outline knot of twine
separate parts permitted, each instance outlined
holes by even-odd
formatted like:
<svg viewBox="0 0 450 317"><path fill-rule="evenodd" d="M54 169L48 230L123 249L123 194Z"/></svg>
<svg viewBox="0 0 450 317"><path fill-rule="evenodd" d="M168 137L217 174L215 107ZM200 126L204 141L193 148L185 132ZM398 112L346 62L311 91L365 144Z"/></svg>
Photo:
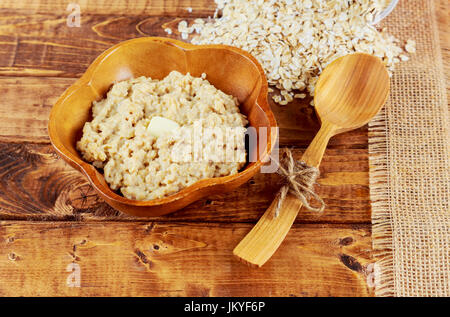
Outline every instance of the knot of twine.
<svg viewBox="0 0 450 317"><path fill-rule="evenodd" d="M277 195L278 199L277 205L275 211L275 218L278 217L280 210L288 192L289 192L298 198L308 210L314 211L319 213L323 211L325 207L324 201L314 192L313 187L319 174L319 170L315 167L307 166L304 162L294 159L290 150L286 149L284 157L278 163L278 173L284 178L284 184L279 191ZM309 200L311 197L321 205L318 207L314 207L310 205Z"/></svg>

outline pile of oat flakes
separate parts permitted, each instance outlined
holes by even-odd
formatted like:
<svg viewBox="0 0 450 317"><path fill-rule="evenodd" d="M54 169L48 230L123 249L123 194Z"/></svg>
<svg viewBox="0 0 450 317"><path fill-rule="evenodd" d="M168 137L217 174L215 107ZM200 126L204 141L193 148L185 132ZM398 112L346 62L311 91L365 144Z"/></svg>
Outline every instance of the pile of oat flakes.
<svg viewBox="0 0 450 317"><path fill-rule="evenodd" d="M388 0L298 0L259 0L255 1L241 0L215 0L217 7L213 19L195 19L193 24L189 25L186 21L181 21L178 26L178 30L186 41L192 33L191 43L196 44L225 44L238 47L251 53L262 65L266 73L269 84L280 90L280 95L276 94L272 97L275 102L284 105L296 98L306 98L305 90L313 95L318 76L327 65L338 57L355 52L364 52L380 57L387 66L389 71L393 71L395 63L408 60L406 52L415 53L415 42L409 39L403 49L399 40L388 34L384 29L380 31L371 23L389 2Z"/></svg>

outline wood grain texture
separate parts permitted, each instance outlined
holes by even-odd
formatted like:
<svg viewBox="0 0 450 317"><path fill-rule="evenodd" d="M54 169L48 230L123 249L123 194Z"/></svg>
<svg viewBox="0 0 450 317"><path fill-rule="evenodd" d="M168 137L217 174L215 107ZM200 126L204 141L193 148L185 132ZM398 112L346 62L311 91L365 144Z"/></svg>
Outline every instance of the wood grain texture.
<svg viewBox="0 0 450 317"><path fill-rule="evenodd" d="M65 73L61 68L50 70L52 63L43 63L42 57L48 58L48 62L52 61L50 57L58 58L61 67L65 58L68 64L72 61L66 76L82 73L89 63L89 58L81 59L89 54L91 62L94 56L118 41L138 36L163 35L163 26L175 27L181 18L207 17L213 13L214 4L212 0L192 1L183 0L179 1L168 1L160 0L148 2L144 0L132 1L125 0L107 1L77 1L81 5L82 23L81 28L70 28L66 26L67 12L67 2L62 0L21 1L5 0L0 4L0 10L2 17L0 24L0 41L2 45L0 49L0 75L25 74L37 76L42 75L61 75ZM449 62L450 33L448 24L449 16L449 6L447 0L438 0L436 4L441 44L447 75L450 67ZM65 48L72 50L60 57L55 56L56 50ZM40 63L30 63L35 56L42 58ZM14 63L20 61L28 62L26 67L21 63L15 68ZM30 54L31 45L37 45L32 49L36 53L40 52L43 54ZM194 8L192 13L186 12L188 7ZM74 57L78 57L76 62L72 62ZM47 69L38 69L42 65ZM80 55L81 50L86 53ZM176 31L173 36L178 36Z"/></svg>
<svg viewBox="0 0 450 317"><path fill-rule="evenodd" d="M63 15L45 14L29 16L25 15L7 14L0 23L0 41L2 45L0 49L0 75L9 76L37 76L80 77L89 65L99 54L113 45L125 40L148 36L163 36L180 39L179 34L176 30L177 24L184 18L174 17L150 17L146 15L129 16L117 15L82 15L81 27L68 27L65 12ZM174 32L170 37L163 30L167 27L172 27ZM193 20L191 16L188 20Z"/></svg>
<svg viewBox="0 0 450 317"><path fill-rule="evenodd" d="M249 224L220 224L112 223L86 224L66 222L50 223L9 222L0 223L0 296L31 296L107 296L113 294L117 296L365 296L372 295L372 289L367 286L368 271L367 264L371 262L370 230L368 225L300 225L293 228L286 241L267 265L257 270L245 266L232 256L232 248L250 228ZM70 263L77 263L80 268L80 287L68 287L66 282L70 273L65 271Z"/></svg>
<svg viewBox="0 0 450 317"><path fill-rule="evenodd" d="M71 78L37 77L0 77L0 92L2 96L0 100L0 141L16 143L26 142L41 143L49 143L47 128L50 111L57 98L76 80ZM293 146L306 147L311 141L319 127L318 121L313 108L308 105L308 101L302 102L297 100L286 106L275 105L271 99L269 101L277 120L280 130L280 142L282 146ZM367 126L335 137L330 141L330 148L348 149L367 149Z"/></svg>
<svg viewBox="0 0 450 317"><path fill-rule="evenodd" d="M163 16L173 15L178 16L188 15L187 8L189 7L193 9L192 13L201 12L204 14L213 14L215 9L214 0L120 0L79 0L75 2L81 6L81 12L99 14L121 14L134 15L139 14ZM65 12L69 2L64 0L24 0L20 1L10 0L2 0L0 8L31 14L54 12Z"/></svg>
<svg viewBox="0 0 450 317"><path fill-rule="evenodd" d="M138 36L163 35L162 26L175 28L180 19L211 15L214 10L213 0L179 1L81 0L82 28L67 28L66 23L68 0L1 0L0 8L0 142L0 219L11 219L0 223L0 295L116 295L193 296L214 295L309 296L320 295L343 296L369 296L374 294L366 284L367 263L371 262L370 213L368 182L367 129L363 128L332 139L321 166L322 174L318 191L329 207L320 219L302 211L286 241L267 265L259 270L249 269L230 256L233 247L250 229L252 225L238 222L255 222L267 207L278 189L276 175L259 175L234 193L210 197L167 217L153 219L154 223L138 222L116 213L94 195L82 176L58 159L48 144L46 128L49 110L56 99L86 68L98 54L119 41ZM282 144L304 148L316 133L318 125L311 107L291 103L286 107L272 106L281 127ZM449 5L447 0L438 0L437 7L442 51L446 77L450 79L450 44ZM67 288L67 264L79 262L82 272L82 288ZM13 219L56 220L60 222L26 222ZM106 219L119 222L78 222L72 220L101 220ZM333 224L303 224L322 221ZM187 13L186 7L193 7L193 14ZM338 224L347 222L367 224Z"/></svg>
<svg viewBox="0 0 450 317"><path fill-rule="evenodd" d="M19 78L0 78L0 88L7 96L0 104L0 109L7 108L13 101L19 109L32 112L20 116L0 116L0 140L10 142L44 142L48 141L46 127L50 106L73 81L52 77L80 77L93 60L102 52L111 46L121 41L142 36L168 36L164 31L164 27L171 27L175 33L168 37L179 38L176 27L181 18L167 16L163 17L138 14L129 16L115 15L82 14L83 20L80 28L71 28L66 25L66 11L58 15L59 10L48 10L46 14L34 14L30 16L13 12L7 13L0 23L0 64L0 76L19 76ZM313 108L309 106L309 99L304 101L297 100L284 108L277 105L270 98L271 106L276 115L280 128L280 141L282 145L308 146L319 127ZM367 127L342 136L338 136L332 140L330 145L354 148L367 148ZM29 103L42 104L49 106L38 113L29 109ZM17 96L39 96L38 100L22 100ZM191 19L197 16L207 16L202 11L194 10ZM41 2L40 7L46 7L49 3ZM42 95L44 91L48 91L48 95ZM23 76L32 76L32 78L23 78ZM30 129L23 128L29 126L33 127Z"/></svg>
<svg viewBox="0 0 450 317"><path fill-rule="evenodd" d="M113 210L97 196L82 174L70 167L59 158L49 144L26 144L0 143L0 219L66 220L101 220L105 219L129 221L137 219ZM304 210L299 215L296 222L310 222L357 223L368 222L370 218L368 175L367 150L353 149L328 149L321 167L322 173L317 190L327 205L324 215L320 217L315 213ZM196 202L180 211L164 217L156 217L151 220L181 221L240 222L255 222L269 205L279 188L280 178L275 174L258 174L246 184L230 193L211 196ZM303 150L295 149L294 156L299 158Z"/></svg>

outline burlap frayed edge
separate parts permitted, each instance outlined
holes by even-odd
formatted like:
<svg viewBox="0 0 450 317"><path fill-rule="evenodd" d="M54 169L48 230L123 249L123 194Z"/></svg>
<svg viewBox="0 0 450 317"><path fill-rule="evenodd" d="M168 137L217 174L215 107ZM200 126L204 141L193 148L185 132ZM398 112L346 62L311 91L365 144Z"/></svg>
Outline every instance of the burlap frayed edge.
<svg viewBox="0 0 450 317"><path fill-rule="evenodd" d="M390 212L389 199L388 154L388 146L386 118L386 113L384 109L369 123L369 137L368 141L369 161L370 196L372 207L372 246L377 260L374 267L375 283L375 296L395 296L394 285L393 244L392 235L393 231L392 216Z"/></svg>
<svg viewBox="0 0 450 317"><path fill-rule="evenodd" d="M391 148L389 137L389 119L385 110L392 106L389 100L385 107L369 124L369 164L370 194L372 205L372 245L376 262L374 266L375 288L375 296L397 296L396 290L399 287L395 278L396 274L395 270L396 262L394 255L394 240L395 242L394 218L395 214L390 199L392 192L391 193L390 172L389 167L391 163L389 157ZM437 88L445 92L446 90L441 51L439 39L439 30L437 25L436 10L434 1L430 0L426 2L431 25L427 35L431 38L432 45L434 48L433 53L434 68L438 73ZM448 105L446 92L444 94L444 100L440 101L445 105ZM444 122L448 122L448 108L445 108L444 114L446 119Z"/></svg>

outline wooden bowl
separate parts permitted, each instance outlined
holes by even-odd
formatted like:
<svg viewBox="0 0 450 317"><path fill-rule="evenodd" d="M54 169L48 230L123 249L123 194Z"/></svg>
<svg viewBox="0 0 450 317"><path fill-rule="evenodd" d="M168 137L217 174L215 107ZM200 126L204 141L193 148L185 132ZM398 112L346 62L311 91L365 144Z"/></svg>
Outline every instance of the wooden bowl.
<svg viewBox="0 0 450 317"><path fill-rule="evenodd" d="M262 165L268 158L277 138L276 125L276 121L267 101L268 95L268 85L262 68L254 57L244 51L233 47L221 45L204 45L198 46L167 38L150 37L134 39L117 44L100 55L90 66L82 77L63 93L51 110L48 129L51 142L60 156L73 167L82 172L102 198L114 208L126 213L138 216L158 216L178 210L203 197L232 190L244 183L257 173ZM83 161L76 148L76 143L80 138L83 125L91 119L91 110L92 102L103 98L114 82L141 76L149 76L160 80L174 70L198 77L206 72L208 81L219 89L238 98L241 112L247 116L250 126L255 127L259 138L259 128L265 127L267 132L267 142L254 146L258 156L247 164L238 174L224 177L204 179L167 197L146 201L138 201L125 198L110 189L103 176L92 164Z"/></svg>

